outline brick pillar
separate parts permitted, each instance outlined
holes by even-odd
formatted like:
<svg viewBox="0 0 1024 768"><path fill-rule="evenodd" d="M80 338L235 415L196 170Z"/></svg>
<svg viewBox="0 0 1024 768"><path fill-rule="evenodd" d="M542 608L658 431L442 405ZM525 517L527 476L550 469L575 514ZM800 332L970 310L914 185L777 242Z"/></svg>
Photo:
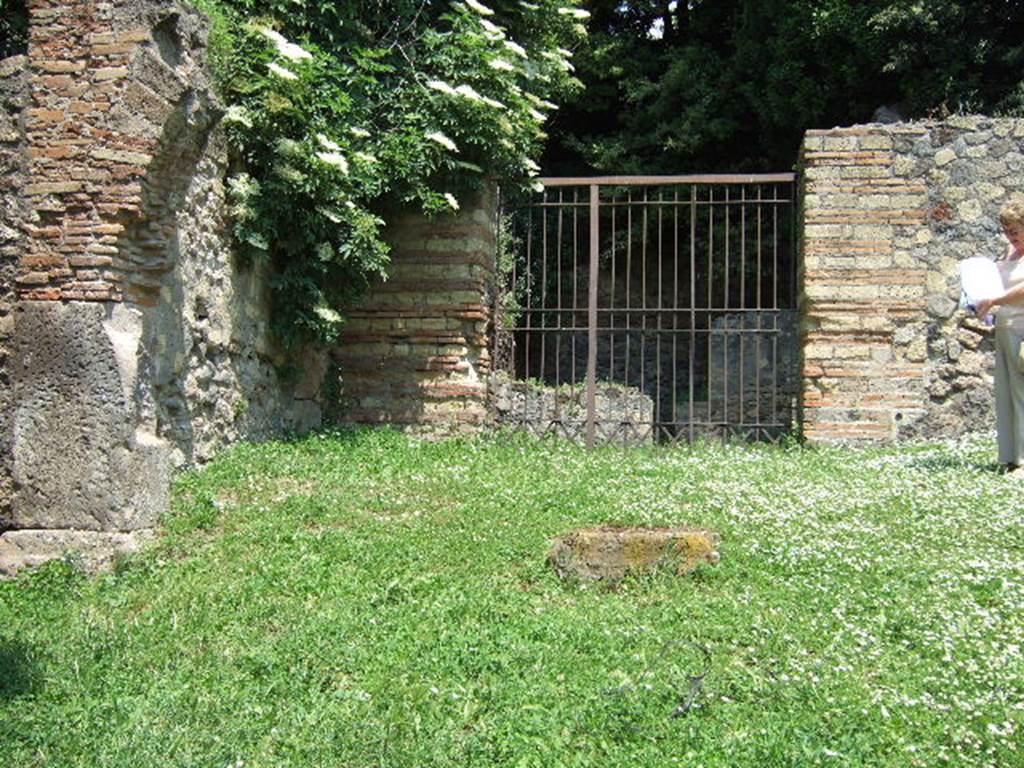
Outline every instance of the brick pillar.
<svg viewBox="0 0 1024 768"><path fill-rule="evenodd" d="M459 214L428 218L408 214L388 224L392 249L388 280L374 286L353 311L333 354L341 377L341 400L336 406L343 423L388 424L421 433L441 435L472 432L481 429L487 418L487 383L491 368L489 341L496 246L494 194L488 193L473 201L465 201Z"/></svg>
<svg viewBox="0 0 1024 768"><path fill-rule="evenodd" d="M898 262L894 242L897 237L924 224L927 200L924 182L899 172L895 165L893 133L922 134L921 128L859 127L807 132L802 150L803 178L804 359L803 416L805 434L811 441L867 441L894 438L898 420L919 416L924 406L923 357L894 349L894 333L901 324L923 317L926 301L926 273L919 265Z"/></svg>
<svg viewBox="0 0 1024 768"><path fill-rule="evenodd" d="M803 419L805 434L811 441L879 441L918 436L950 436L992 425L991 345L981 324L956 307L959 294L958 262L972 255L998 256L1006 246L998 222L999 206L1022 189L1024 121L960 116L946 121L864 126L808 131L803 144L803 268L804 352Z"/></svg>

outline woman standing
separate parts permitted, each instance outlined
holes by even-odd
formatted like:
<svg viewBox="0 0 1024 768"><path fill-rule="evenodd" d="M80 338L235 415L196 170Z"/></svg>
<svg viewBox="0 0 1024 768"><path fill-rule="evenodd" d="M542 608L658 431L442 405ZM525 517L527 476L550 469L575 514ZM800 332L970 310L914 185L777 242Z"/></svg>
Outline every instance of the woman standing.
<svg viewBox="0 0 1024 768"><path fill-rule="evenodd" d="M1024 350L1021 345L1024 340L1024 245L1024 199L1018 198L1007 203L1000 212L1000 221L1009 243L1006 253L997 262L1005 290L1001 296L980 302L977 308L978 315L983 318L996 308L995 344L996 349L995 388L999 460L1014 477L1024 478Z"/></svg>

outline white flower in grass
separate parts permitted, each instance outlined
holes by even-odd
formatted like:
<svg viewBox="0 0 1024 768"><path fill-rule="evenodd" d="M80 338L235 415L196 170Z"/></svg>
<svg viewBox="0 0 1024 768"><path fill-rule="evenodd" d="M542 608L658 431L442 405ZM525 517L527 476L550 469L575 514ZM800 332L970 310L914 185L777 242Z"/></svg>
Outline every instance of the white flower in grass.
<svg viewBox="0 0 1024 768"><path fill-rule="evenodd" d="M494 11L476 0L463 0L470 9L479 14L485 16L489 16L494 14Z"/></svg>
<svg viewBox="0 0 1024 768"><path fill-rule="evenodd" d="M507 109L505 104L497 100L487 97L481 97L482 101L486 104L497 109L503 110Z"/></svg>
<svg viewBox="0 0 1024 768"><path fill-rule="evenodd" d="M591 14L587 11L582 9L574 8L560 7L557 12L562 15L571 16L576 19L582 20L590 18Z"/></svg>
<svg viewBox="0 0 1024 768"><path fill-rule="evenodd" d="M557 53L564 58L572 58L574 54L571 50L559 47L560 48L556 48Z"/></svg>
<svg viewBox="0 0 1024 768"><path fill-rule="evenodd" d="M352 127L348 129L352 135L358 138L367 138L371 136L370 132L364 129L357 127Z"/></svg>
<svg viewBox="0 0 1024 768"><path fill-rule="evenodd" d="M298 76L293 72L275 63L272 62L267 64L268 70L273 74L285 80L297 80Z"/></svg>
<svg viewBox="0 0 1024 768"><path fill-rule="evenodd" d="M544 122L548 117L537 110L529 107L528 111L529 115L537 122Z"/></svg>
<svg viewBox="0 0 1024 768"><path fill-rule="evenodd" d="M502 59L493 59L488 62L489 67L501 71L516 72L516 68L508 62Z"/></svg>
<svg viewBox="0 0 1024 768"><path fill-rule="evenodd" d="M448 136L438 131L437 131L426 134L425 138L438 144L453 152L459 152L456 144Z"/></svg>
<svg viewBox="0 0 1024 768"><path fill-rule="evenodd" d="M458 211L460 206L456 198L450 193L444 193L444 199L454 211Z"/></svg>
<svg viewBox="0 0 1024 768"><path fill-rule="evenodd" d="M444 81L436 80L431 80L426 83L427 87L445 94L448 95L456 95L456 89Z"/></svg>
<svg viewBox="0 0 1024 768"><path fill-rule="evenodd" d="M321 161L338 169L343 173L347 174L349 170L347 159L339 153L335 152L319 152L315 154Z"/></svg>
<svg viewBox="0 0 1024 768"><path fill-rule="evenodd" d="M511 40L504 41L504 46L510 50L523 58L527 58L527 53L525 49L521 46L515 42Z"/></svg>

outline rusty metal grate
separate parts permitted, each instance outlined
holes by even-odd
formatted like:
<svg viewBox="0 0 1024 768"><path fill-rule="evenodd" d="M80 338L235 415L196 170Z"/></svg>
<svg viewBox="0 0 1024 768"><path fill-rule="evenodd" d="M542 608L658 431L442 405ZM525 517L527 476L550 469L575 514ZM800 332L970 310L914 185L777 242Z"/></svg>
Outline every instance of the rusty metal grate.
<svg viewBox="0 0 1024 768"><path fill-rule="evenodd" d="M504 202L500 248L505 282L496 347L505 378L495 393L500 421L539 433L554 432L585 441L657 442L735 435L748 439L774 440L791 431L799 385L798 364L794 173L759 175L665 176L543 179L544 191L531 199Z"/></svg>

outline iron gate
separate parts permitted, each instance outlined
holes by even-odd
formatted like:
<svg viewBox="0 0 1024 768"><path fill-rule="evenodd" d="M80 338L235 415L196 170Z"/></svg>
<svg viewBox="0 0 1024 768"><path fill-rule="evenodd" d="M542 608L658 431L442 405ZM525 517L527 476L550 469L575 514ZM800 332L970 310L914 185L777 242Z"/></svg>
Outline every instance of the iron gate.
<svg viewBox="0 0 1024 768"><path fill-rule="evenodd" d="M691 440L702 435L775 440L792 429L798 385L794 173L756 175L660 176L543 179L544 191L531 199L504 201L498 258L505 284L498 313L497 364L504 373L496 388L497 415L506 424L540 433L555 432L577 439L627 442Z"/></svg>

